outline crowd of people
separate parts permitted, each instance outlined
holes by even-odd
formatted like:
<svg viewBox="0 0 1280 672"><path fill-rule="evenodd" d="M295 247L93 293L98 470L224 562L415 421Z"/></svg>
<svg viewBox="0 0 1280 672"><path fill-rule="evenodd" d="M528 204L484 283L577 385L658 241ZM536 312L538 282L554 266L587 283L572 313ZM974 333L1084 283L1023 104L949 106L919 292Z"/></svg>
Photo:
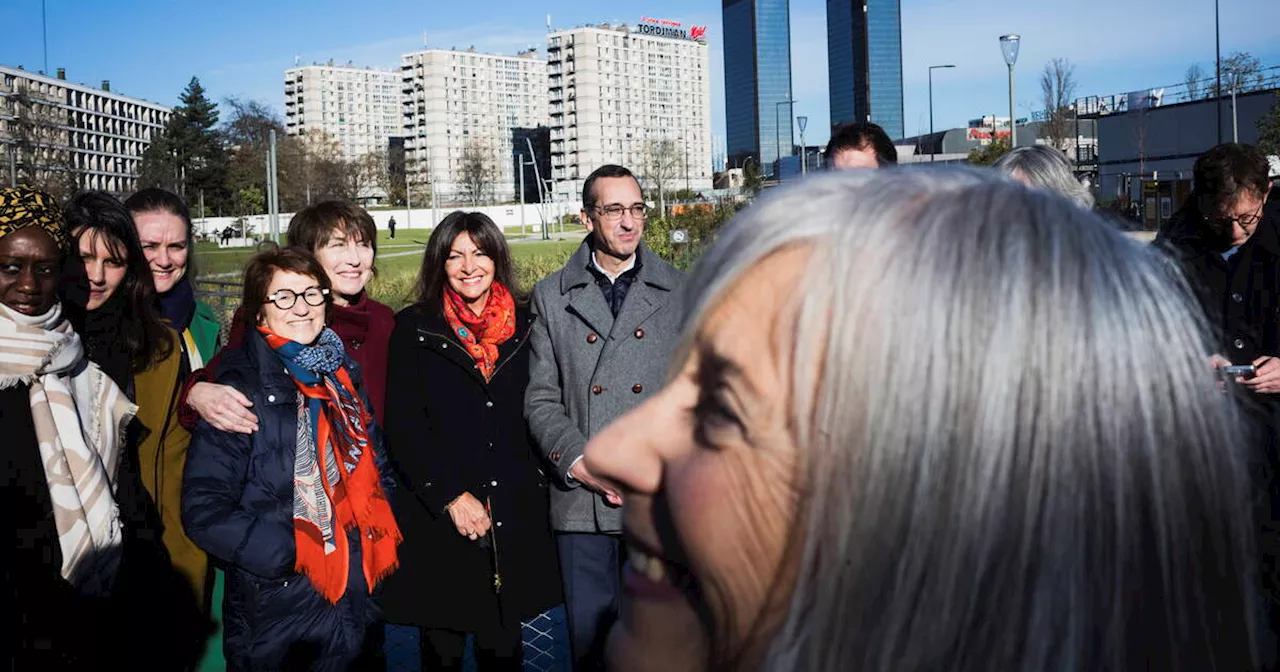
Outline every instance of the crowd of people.
<svg viewBox="0 0 1280 672"><path fill-rule="evenodd" d="M226 331L194 291L195 230L181 197L147 188L126 199L86 192L63 205L28 187L0 189L0 436L5 436L3 495L16 543L4 569L15 617L9 637L12 669L130 669L383 670L385 626L417 627L422 670L461 670L470 644L478 670L522 669L522 623L564 603L574 670L1268 669L1276 664L1280 302L1280 207L1263 154L1248 145L1218 145L1196 161L1192 195L1150 246L1138 243L1102 220L1059 151L1019 147L991 169L897 167L894 146L873 123L838 128L827 151L833 170L765 195L723 227L688 277L644 245L647 206L638 180L625 166L603 165L585 180L580 218L588 233L566 264L531 288L518 287L504 233L483 213L454 211L433 227L408 307L396 313L367 294L377 261L377 228L362 208L330 200L295 214L284 246L259 253L245 265L242 300Z"/></svg>

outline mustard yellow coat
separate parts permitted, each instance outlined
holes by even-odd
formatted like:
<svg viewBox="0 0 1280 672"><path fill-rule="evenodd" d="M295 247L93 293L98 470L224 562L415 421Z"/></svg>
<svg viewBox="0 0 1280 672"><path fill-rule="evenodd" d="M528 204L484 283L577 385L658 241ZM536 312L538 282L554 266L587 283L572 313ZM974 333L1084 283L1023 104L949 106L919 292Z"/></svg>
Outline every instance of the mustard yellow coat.
<svg viewBox="0 0 1280 672"><path fill-rule="evenodd" d="M139 407L137 418L144 428L138 450L140 471L146 488L156 504L164 527L162 539L174 565L190 582L198 604L204 605L208 562L207 555L185 535L181 519L181 499L183 475L190 435L178 422L181 365L183 353L177 332L170 330L173 347L170 355L161 362L134 376L136 402Z"/></svg>

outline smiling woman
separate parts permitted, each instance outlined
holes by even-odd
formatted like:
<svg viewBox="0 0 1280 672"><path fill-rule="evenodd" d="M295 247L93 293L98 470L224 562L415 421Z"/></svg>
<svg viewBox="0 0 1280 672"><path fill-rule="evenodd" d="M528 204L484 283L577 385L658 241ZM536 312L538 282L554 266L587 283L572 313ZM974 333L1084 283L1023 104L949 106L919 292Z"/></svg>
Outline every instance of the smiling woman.
<svg viewBox="0 0 1280 672"><path fill-rule="evenodd" d="M966 170L896 169L827 176L776 194L728 226L694 271L684 346L668 387L590 441L587 468L623 490L624 532L630 553L621 619L610 636L611 669L925 670L1254 669L1256 646L1249 478L1236 410L1216 388L1197 314L1183 281L1157 257L1063 197Z"/></svg>

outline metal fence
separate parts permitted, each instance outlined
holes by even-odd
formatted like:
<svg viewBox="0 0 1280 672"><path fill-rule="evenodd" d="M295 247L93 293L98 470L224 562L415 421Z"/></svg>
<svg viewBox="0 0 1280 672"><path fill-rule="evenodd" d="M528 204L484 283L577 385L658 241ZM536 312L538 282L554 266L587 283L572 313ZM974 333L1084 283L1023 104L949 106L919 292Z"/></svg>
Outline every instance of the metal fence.
<svg viewBox="0 0 1280 672"><path fill-rule="evenodd" d="M197 278L193 283L197 299L207 304L213 311L221 327L221 331L224 336L229 333L231 321L235 310L239 307L242 299L242 282L238 280L231 281L221 280L210 280Z"/></svg>
<svg viewBox="0 0 1280 672"><path fill-rule="evenodd" d="M1076 100L1074 107L1078 115L1086 117L1125 113L1131 111L1166 106L1181 103L1217 99L1217 81L1215 76L1175 84L1110 95L1081 97ZM1222 74L1222 97L1280 88L1280 66L1272 66L1254 71L1238 77L1234 73L1224 70Z"/></svg>

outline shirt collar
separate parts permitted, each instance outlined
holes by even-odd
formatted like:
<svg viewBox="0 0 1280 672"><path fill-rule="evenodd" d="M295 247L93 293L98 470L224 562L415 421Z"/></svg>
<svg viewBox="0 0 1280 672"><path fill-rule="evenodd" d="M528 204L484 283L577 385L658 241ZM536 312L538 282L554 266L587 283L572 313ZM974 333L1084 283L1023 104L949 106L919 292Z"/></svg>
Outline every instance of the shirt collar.
<svg viewBox="0 0 1280 672"><path fill-rule="evenodd" d="M601 266L598 262L593 251L590 256L590 267L596 270L605 277L612 283L616 282L618 278L629 271L633 270L637 266L638 252L633 254L623 267L616 273L611 273Z"/></svg>

